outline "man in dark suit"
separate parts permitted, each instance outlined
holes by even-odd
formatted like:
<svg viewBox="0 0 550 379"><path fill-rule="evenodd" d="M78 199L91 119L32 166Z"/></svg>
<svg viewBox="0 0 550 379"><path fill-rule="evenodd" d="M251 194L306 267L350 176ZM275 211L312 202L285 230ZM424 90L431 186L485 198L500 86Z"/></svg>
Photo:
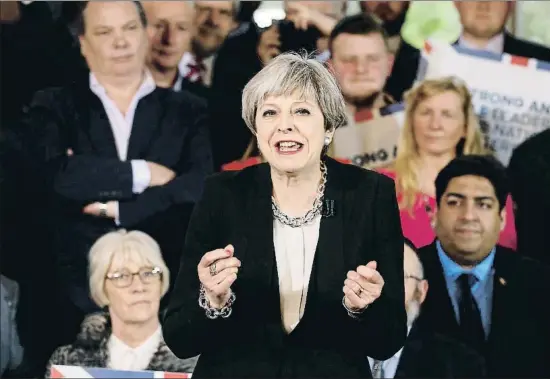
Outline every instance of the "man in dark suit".
<svg viewBox="0 0 550 379"><path fill-rule="evenodd" d="M505 202L508 195L508 186L505 168L491 156L469 156L455 158L440 172L436 180L436 196L438 207L435 220L436 241L419 252L430 287L419 323L435 331L461 340L482 353L486 360L488 375L492 377L550 377L550 362L548 358L550 350L550 308L545 306L545 296L550 290L550 271L539 263L496 244L505 219Z"/></svg>
<svg viewBox="0 0 550 379"><path fill-rule="evenodd" d="M378 361L368 358L373 378L459 378L477 378L485 375L484 360L478 353L457 341L421 327L416 321L421 311L421 306L425 299L428 292L428 282L425 278L422 265L417 255L416 248L411 242L406 240L404 250L405 307L407 312L408 336L402 349L392 357L384 361Z"/></svg>
<svg viewBox="0 0 550 379"><path fill-rule="evenodd" d="M81 49L90 69L90 74L70 86L45 90L37 94L20 123L14 127L9 140L20 153L20 159L33 169L36 185L51 190L52 209L48 209L55 236L56 269L60 287L59 293L67 300L63 308L63 316L69 318L63 328L70 342L73 338L83 315L96 309L88 295L87 272L87 255L91 246L100 236L118 227L142 230L155 238L163 250L164 258L174 275L178 268L179 256L191 208L202 192L203 180L213 170L204 103L189 93L157 88L151 75L144 67L147 48L146 19L140 2L83 2L78 27Z"/></svg>
<svg viewBox="0 0 550 379"><path fill-rule="evenodd" d="M515 1L457 1L455 4L459 12L463 29L462 35L455 44L465 48L483 50L498 54L506 53L517 56L527 57L550 62L550 48L541 45L516 38L504 28L515 6ZM397 54L392 73L388 81L386 89L396 100L400 100L404 92L411 88L416 78L420 59L420 51L403 41Z"/></svg>
<svg viewBox="0 0 550 379"><path fill-rule="evenodd" d="M550 128L531 137L517 147L513 152L508 168L508 174L511 180L511 189L512 197L516 206L515 217L516 228L518 237L518 249L524 254L550 265L550 244L547 234L550 229L548 217L550 213L550 199L547 192L550 187Z"/></svg>

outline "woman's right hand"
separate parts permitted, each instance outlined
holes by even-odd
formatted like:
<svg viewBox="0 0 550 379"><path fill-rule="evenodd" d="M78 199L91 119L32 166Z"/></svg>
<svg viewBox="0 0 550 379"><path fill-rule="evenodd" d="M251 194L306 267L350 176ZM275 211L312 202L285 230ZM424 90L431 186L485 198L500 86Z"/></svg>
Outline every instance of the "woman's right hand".
<svg viewBox="0 0 550 379"><path fill-rule="evenodd" d="M234 256L234 248L231 244L222 249L218 249L205 253L197 267L199 280L205 289L206 296L211 306L217 309L223 308L229 299L231 292L231 286L237 278L238 270L242 263Z"/></svg>

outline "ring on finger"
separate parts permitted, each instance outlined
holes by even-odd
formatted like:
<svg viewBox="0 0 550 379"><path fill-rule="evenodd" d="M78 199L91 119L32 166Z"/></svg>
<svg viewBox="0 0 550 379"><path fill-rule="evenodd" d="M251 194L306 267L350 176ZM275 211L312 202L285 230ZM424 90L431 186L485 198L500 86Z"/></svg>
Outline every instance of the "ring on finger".
<svg viewBox="0 0 550 379"><path fill-rule="evenodd" d="M357 296L358 296L360 297L363 291L363 290L360 286L359 288L356 292Z"/></svg>
<svg viewBox="0 0 550 379"><path fill-rule="evenodd" d="M217 274L216 263L215 261L214 263L209 266L209 269L211 276L215 276Z"/></svg>

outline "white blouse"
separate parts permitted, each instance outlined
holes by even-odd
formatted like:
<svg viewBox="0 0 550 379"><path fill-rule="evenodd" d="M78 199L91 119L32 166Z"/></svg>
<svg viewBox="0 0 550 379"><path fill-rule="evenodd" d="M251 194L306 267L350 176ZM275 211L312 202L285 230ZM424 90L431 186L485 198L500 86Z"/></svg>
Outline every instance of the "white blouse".
<svg viewBox="0 0 550 379"><path fill-rule="evenodd" d="M319 215L310 223L301 227L293 228L282 223L275 218L273 226L274 243L279 280L280 302L283 325L287 333L292 332L298 324L304 312L313 263L318 241L321 216Z"/></svg>
<svg viewBox="0 0 550 379"><path fill-rule="evenodd" d="M145 370L149 365L152 358L158 349L160 343L163 339L161 326L145 341L140 345L134 348L127 345L113 334L111 334L108 343L108 354L109 358L108 367L112 369L120 370L137 371Z"/></svg>

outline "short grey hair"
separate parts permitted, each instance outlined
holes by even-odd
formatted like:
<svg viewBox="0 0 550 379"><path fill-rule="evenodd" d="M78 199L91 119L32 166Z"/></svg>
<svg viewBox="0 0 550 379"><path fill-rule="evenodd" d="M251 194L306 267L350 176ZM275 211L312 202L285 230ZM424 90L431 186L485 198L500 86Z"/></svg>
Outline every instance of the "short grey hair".
<svg viewBox="0 0 550 379"><path fill-rule="evenodd" d="M325 131L332 131L347 123L346 105L337 81L329 70L322 63L304 54L286 53L278 56L272 60L248 82L243 91L242 102L242 117L249 129L254 133L256 132L255 120L257 111L268 96L288 96L297 92L301 98L315 99L323 114Z"/></svg>
<svg viewBox="0 0 550 379"><path fill-rule="evenodd" d="M134 231L128 232L123 229L116 231L107 233L98 239L91 248L89 255L89 284L91 297L98 306L103 307L109 305L109 301L105 291L105 283L106 277L115 256L122 255L123 259L132 260L137 260L145 262L153 267L159 267L162 272L162 276L161 297L165 295L169 287L169 271L162 257L161 249L156 241L147 234L140 231Z"/></svg>

